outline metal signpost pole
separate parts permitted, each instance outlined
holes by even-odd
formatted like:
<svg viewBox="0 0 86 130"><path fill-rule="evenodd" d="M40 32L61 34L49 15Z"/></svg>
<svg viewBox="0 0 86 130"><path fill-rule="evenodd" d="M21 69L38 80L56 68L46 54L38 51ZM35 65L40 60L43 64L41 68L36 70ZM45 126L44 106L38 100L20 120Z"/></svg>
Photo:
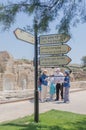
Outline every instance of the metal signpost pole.
<svg viewBox="0 0 86 130"><path fill-rule="evenodd" d="M35 96L34 101L34 121L37 122L39 121L39 108L38 95L38 46L37 35L38 31L37 22L36 18L34 18L34 29L35 41L34 50L34 54L35 60L34 58L35 62L35 87L34 98Z"/></svg>

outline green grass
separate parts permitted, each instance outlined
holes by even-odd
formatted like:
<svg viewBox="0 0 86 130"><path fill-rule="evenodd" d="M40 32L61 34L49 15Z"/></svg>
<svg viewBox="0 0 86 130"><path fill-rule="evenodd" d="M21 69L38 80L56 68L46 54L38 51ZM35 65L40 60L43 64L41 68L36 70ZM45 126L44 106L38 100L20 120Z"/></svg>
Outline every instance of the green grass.
<svg viewBox="0 0 86 130"><path fill-rule="evenodd" d="M40 117L39 123L35 123L34 121L34 117L33 116L29 116L19 119L13 121L0 124L0 130L86 130L86 115L76 114L68 112L59 111L55 110L52 110L45 113L41 114L40 113L39 119Z"/></svg>

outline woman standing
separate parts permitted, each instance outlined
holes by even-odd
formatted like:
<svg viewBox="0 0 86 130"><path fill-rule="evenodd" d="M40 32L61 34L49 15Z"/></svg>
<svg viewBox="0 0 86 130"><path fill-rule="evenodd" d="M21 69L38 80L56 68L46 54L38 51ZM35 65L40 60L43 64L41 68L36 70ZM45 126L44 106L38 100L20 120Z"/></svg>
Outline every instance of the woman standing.
<svg viewBox="0 0 86 130"><path fill-rule="evenodd" d="M41 76L41 102L45 102L46 101L47 91L48 81L47 70L44 70L42 75Z"/></svg>
<svg viewBox="0 0 86 130"><path fill-rule="evenodd" d="M70 80L69 71L67 70L65 70L65 74L64 83L64 103L69 103L69 92L70 84Z"/></svg>

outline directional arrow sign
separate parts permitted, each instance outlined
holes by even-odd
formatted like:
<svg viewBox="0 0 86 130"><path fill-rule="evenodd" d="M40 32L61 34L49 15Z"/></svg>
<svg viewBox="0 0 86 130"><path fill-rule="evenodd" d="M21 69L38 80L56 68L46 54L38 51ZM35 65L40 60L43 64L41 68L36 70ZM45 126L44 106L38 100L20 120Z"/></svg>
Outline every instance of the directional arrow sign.
<svg viewBox="0 0 86 130"><path fill-rule="evenodd" d="M14 32L15 36L19 39L26 42L33 44L35 43L34 36L30 33L24 31L24 30L17 28Z"/></svg>
<svg viewBox="0 0 86 130"><path fill-rule="evenodd" d="M58 45L48 46L40 46L40 55L45 54L45 55L56 54L64 54L68 53L71 49L68 45L64 44L60 45L62 44Z"/></svg>
<svg viewBox="0 0 86 130"><path fill-rule="evenodd" d="M62 43L66 43L70 38L70 36L66 34L53 34L49 35L46 35L40 36L40 44L51 44Z"/></svg>
<svg viewBox="0 0 86 130"><path fill-rule="evenodd" d="M60 65L67 65L70 61L71 63L71 59L67 56L65 55L63 56L52 56L44 57L40 57L40 66L48 67L52 67Z"/></svg>

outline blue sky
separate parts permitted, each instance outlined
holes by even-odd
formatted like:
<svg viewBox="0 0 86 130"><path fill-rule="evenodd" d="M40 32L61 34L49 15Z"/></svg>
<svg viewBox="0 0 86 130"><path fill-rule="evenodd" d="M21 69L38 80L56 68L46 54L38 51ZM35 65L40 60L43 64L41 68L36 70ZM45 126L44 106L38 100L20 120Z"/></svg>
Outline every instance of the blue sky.
<svg viewBox="0 0 86 130"><path fill-rule="evenodd" d="M27 43L17 39L14 34L13 31L17 28L19 28L24 29L22 28L26 26L24 25L32 25L32 19L31 19L26 15L22 13L18 14L20 15L17 15L16 19L16 23L13 25L12 26L9 31L5 31L5 32L0 31L0 51L8 51L15 59L19 59L23 58L30 59L30 60L34 58L34 45ZM74 63L81 64L81 58L84 56L86 56L86 24L80 24L78 25L77 26L77 27L71 29L72 34L72 38L65 44L67 44L72 48L70 52L67 55L72 59L71 63ZM56 32L54 25L55 25L55 21L54 23L51 23L50 26L51 31L45 34L55 34Z"/></svg>

